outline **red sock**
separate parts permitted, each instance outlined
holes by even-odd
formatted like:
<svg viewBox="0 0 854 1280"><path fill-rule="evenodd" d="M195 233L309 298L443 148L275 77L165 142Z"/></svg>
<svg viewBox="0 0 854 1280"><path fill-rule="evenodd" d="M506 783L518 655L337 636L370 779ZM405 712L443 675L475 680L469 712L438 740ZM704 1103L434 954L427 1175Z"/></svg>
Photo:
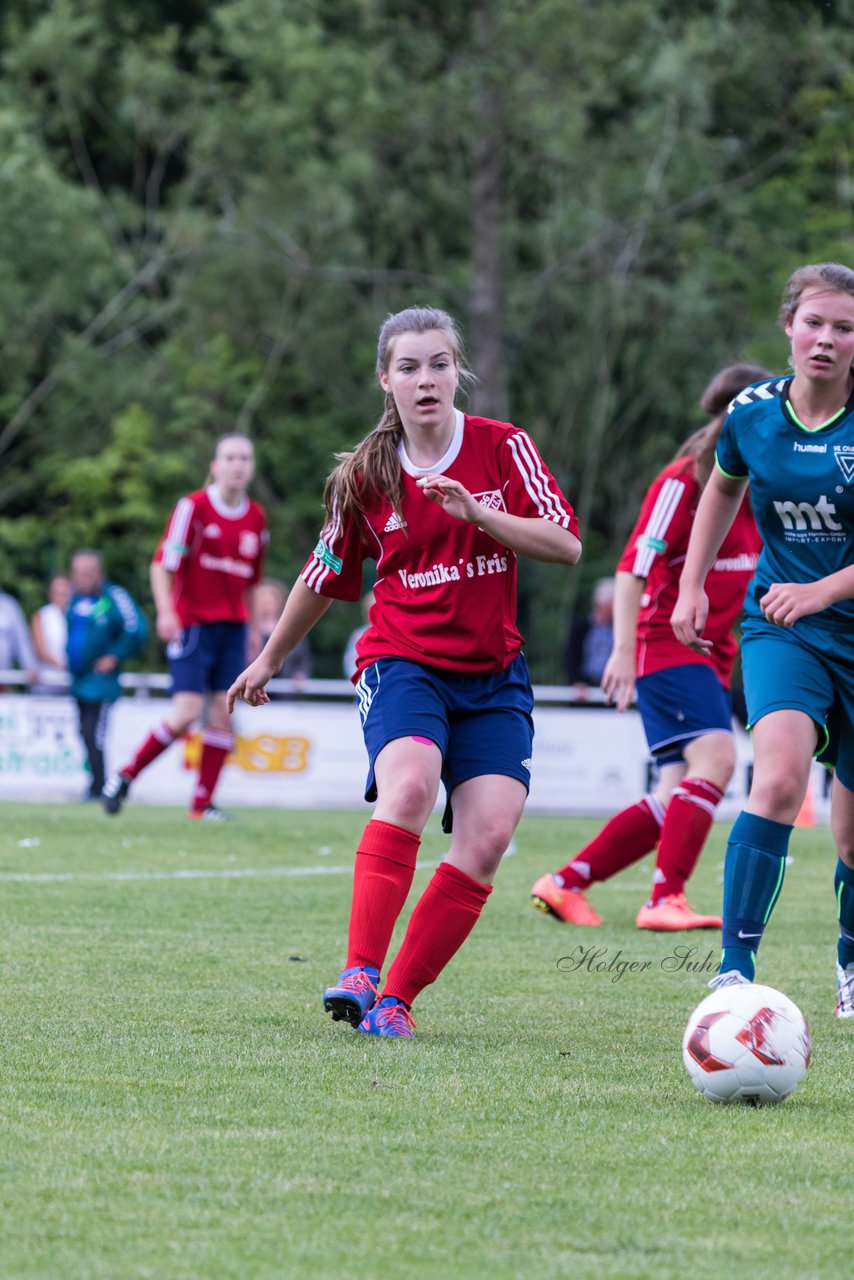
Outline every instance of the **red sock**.
<svg viewBox="0 0 854 1280"><path fill-rule="evenodd" d="M483 885L447 862L441 862L412 913L403 943L390 968L383 995L392 995L410 1005L423 988L434 982L462 945L475 925L492 889L492 885Z"/></svg>
<svg viewBox="0 0 854 1280"><path fill-rule="evenodd" d="M558 874L563 880L564 887L571 889L583 889L596 881L604 881L653 850L659 838L665 813L663 805L655 796L649 794L640 801L616 814L593 840L572 859Z"/></svg>
<svg viewBox="0 0 854 1280"><path fill-rule="evenodd" d="M372 819L366 826L356 853L352 903L349 927L347 967L370 966L380 970L385 960L395 924L404 904L412 882L421 838L410 831L384 821Z"/></svg>
<svg viewBox="0 0 854 1280"><path fill-rule="evenodd" d="M192 812L199 813L212 804L213 794L226 759L234 745L234 735L229 731L205 730L202 736L202 750L198 779L192 802Z"/></svg>
<svg viewBox="0 0 854 1280"><path fill-rule="evenodd" d="M163 722L154 729L140 746L132 760L119 771L128 780L134 780L140 772L151 763L176 740L176 736L167 723Z"/></svg>
<svg viewBox="0 0 854 1280"><path fill-rule="evenodd" d="M682 893L699 857L715 815L715 811L724 794L714 783L698 778L685 778L674 792L668 806L662 829L653 881L652 902L656 902L667 896Z"/></svg>

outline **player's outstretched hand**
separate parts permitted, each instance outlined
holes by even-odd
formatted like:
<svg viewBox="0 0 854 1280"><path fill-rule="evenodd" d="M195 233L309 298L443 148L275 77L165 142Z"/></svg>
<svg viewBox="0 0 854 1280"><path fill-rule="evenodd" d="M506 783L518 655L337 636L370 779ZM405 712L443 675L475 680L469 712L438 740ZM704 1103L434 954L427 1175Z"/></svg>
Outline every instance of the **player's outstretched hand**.
<svg viewBox="0 0 854 1280"><path fill-rule="evenodd" d="M634 699L636 666L634 653L626 653L614 650L609 657L604 669L601 681L601 688L607 700L615 704L617 711L624 712Z"/></svg>
<svg viewBox="0 0 854 1280"><path fill-rule="evenodd" d="M229 714L233 712L235 703L238 698L251 706L259 706L270 702L265 686L275 673L260 656L237 678L227 692L227 706Z"/></svg>
<svg viewBox="0 0 854 1280"><path fill-rule="evenodd" d="M761 608L769 621L783 627L791 627L798 619L821 611L827 607L830 602L826 597L822 580L808 583L774 583L759 601Z"/></svg>
<svg viewBox="0 0 854 1280"><path fill-rule="evenodd" d="M671 626L678 640L691 649L702 654L710 654L713 648L713 642L703 638L702 634L708 615L708 597L704 591L681 591L671 617Z"/></svg>
<svg viewBox="0 0 854 1280"><path fill-rule="evenodd" d="M483 515L483 509L462 484L443 475L430 474L419 478L417 483L427 498L439 504L452 517L476 524Z"/></svg>

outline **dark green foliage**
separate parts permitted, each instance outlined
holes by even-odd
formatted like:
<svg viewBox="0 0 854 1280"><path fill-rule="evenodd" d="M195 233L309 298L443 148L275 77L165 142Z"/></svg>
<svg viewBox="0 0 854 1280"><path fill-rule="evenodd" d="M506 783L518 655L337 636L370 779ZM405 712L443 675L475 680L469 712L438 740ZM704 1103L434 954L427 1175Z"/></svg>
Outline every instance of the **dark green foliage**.
<svg viewBox="0 0 854 1280"><path fill-rule="evenodd" d="M459 315L480 382L473 405L529 428L579 512L587 548L580 572L525 566L522 602L536 679L558 679L562 642L575 596L614 562L648 480L701 418L696 399L715 367L740 357L784 367L786 342L775 326L776 303L786 274L803 260L851 259L852 3L765 0L678 5L660 0L471 0L454 4L270 0L194 3L44 0L5 5L0 19L0 576L30 607L41 600L44 579L79 541L103 543L116 570L146 598L147 556L176 496L202 482L212 439L234 425L255 437L260 465L257 492L272 516L271 572L291 579L313 544L320 518L320 490L335 451L351 446L374 423L381 404L373 378L375 332L385 312L413 302L434 302ZM355 619L339 608L326 617L315 637L318 674L337 675L340 647Z"/></svg>

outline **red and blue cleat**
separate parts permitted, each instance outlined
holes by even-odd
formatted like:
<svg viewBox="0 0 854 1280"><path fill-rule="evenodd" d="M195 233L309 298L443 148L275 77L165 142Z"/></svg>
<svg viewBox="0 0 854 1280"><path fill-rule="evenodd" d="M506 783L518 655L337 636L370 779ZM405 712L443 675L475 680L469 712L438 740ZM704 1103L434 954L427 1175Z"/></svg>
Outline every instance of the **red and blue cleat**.
<svg viewBox="0 0 854 1280"><path fill-rule="evenodd" d="M323 1006L325 1011L331 1013L333 1020L348 1022L353 1028L357 1028L377 1000L377 986L379 979L379 972L376 968L355 966L341 971L337 984L327 989L323 996Z"/></svg>
<svg viewBox="0 0 854 1280"><path fill-rule="evenodd" d="M368 1035L403 1038L414 1038L415 1022L407 1005L394 996L385 996L372 1007L358 1026L358 1032Z"/></svg>

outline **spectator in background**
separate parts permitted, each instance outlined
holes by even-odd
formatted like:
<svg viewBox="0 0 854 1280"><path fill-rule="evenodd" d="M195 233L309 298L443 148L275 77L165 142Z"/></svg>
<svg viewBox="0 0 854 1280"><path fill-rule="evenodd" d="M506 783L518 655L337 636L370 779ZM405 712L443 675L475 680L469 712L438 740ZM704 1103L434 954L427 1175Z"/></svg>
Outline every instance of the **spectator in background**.
<svg viewBox="0 0 854 1280"><path fill-rule="evenodd" d="M86 799L97 799L101 794L105 780L104 749L109 711L120 695L119 673L123 662L142 648L147 640L148 627L137 605L126 590L106 580L102 559L97 551L81 548L71 559L71 598L68 610L67 658L71 679L70 691L78 706L81 733L91 775L90 789Z"/></svg>
<svg viewBox="0 0 854 1280"><path fill-rule="evenodd" d="M343 659L343 669L346 677L351 680L356 673L358 664L357 643L363 634L367 631L370 624L369 619L370 610L374 602L374 594L372 590L361 597L361 606L364 620L362 624L351 632L346 643Z"/></svg>
<svg viewBox="0 0 854 1280"><path fill-rule="evenodd" d="M596 582L589 611L573 620L566 647L564 664L567 683L572 686L579 701L585 701L589 687L598 688L608 659L613 647L613 616L615 581L614 577L603 577Z"/></svg>
<svg viewBox="0 0 854 1280"><path fill-rule="evenodd" d="M71 596L71 582L65 574L56 574L50 580L48 592L49 601L31 616L31 633L34 647L40 665L39 679L35 692L52 692L64 686L68 663L67 658L67 611Z"/></svg>
<svg viewBox="0 0 854 1280"><path fill-rule="evenodd" d="M249 665L259 656L271 635L282 613L290 591L286 583L277 579L264 579L255 589L252 599L251 615L247 636L247 648L246 660ZM290 679L298 683L308 679L311 672L311 651L309 642L306 636L286 657L279 673L279 678Z"/></svg>
<svg viewBox="0 0 854 1280"><path fill-rule="evenodd" d="M20 668L25 671L30 682L36 679L38 664L36 654L24 614L17 600L6 592L0 590L0 671Z"/></svg>

